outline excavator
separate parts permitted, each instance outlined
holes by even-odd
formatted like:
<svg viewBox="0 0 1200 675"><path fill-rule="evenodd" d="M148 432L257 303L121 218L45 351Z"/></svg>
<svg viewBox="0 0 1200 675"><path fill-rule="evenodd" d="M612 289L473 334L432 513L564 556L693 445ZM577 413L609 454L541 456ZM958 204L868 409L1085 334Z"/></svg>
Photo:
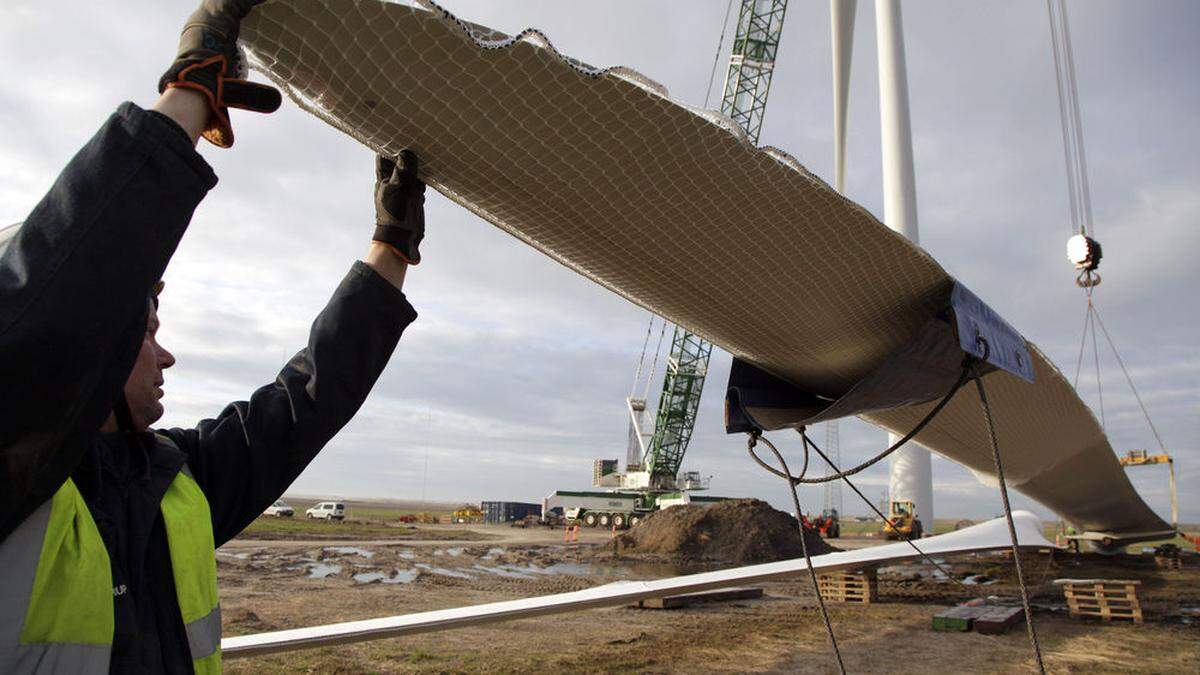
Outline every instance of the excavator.
<svg viewBox="0 0 1200 675"><path fill-rule="evenodd" d="M919 539L923 534L923 528L920 519L916 517L915 504L911 501L890 501L889 506L889 512L882 531L884 537L889 540L910 539Z"/></svg>
<svg viewBox="0 0 1200 675"><path fill-rule="evenodd" d="M460 524L479 523L483 521L484 515L481 509L473 505L468 504L453 512L453 523Z"/></svg>

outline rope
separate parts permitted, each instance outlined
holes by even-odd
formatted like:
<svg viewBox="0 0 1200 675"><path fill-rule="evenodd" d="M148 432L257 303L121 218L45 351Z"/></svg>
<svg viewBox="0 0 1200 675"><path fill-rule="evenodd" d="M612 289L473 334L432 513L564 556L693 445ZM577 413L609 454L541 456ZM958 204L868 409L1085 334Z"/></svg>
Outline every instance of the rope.
<svg viewBox="0 0 1200 675"><path fill-rule="evenodd" d="M807 545L806 534L803 523L803 516L799 501L795 483L789 477L788 482L789 490L795 510L802 548L814 593L817 599L823 621L840 673L845 675L846 671L824 600L821 594L816 574ZM782 473L772 471L778 475L791 476L784 457L772 443L762 439L772 451L782 468ZM751 455L757 459L753 449L759 437L758 432L753 432L748 435L748 449ZM807 470L808 458L806 451L804 469Z"/></svg>
<svg viewBox="0 0 1200 675"><path fill-rule="evenodd" d="M1089 288L1088 295L1088 308L1085 314L1081 343L1077 359L1077 363L1072 385L1073 389L1078 389L1078 383L1087 339L1087 335L1090 324L1090 317L1092 309L1091 300L1091 292Z"/></svg>
<svg viewBox="0 0 1200 675"><path fill-rule="evenodd" d="M1165 445L1150 417L1148 410L1141 398L1125 365L1116 347L1099 314L1097 309L1092 306L1089 298L1089 306L1091 306L1093 315L1096 322L1100 327L1135 397L1152 432L1161 450L1165 453L1166 449Z"/></svg>
<svg viewBox="0 0 1200 675"><path fill-rule="evenodd" d="M967 592L978 597L986 597L984 593L979 588L973 589L954 577L948 570L918 547L909 536L897 532L909 546L925 560ZM805 454L807 463L807 450L811 447L830 467L836 473L840 473L838 468L834 463L807 435L805 429L801 428L799 432L803 440L806 450ZM854 491L873 512L886 522L890 521L845 475L841 475L842 480Z"/></svg>
<svg viewBox="0 0 1200 675"><path fill-rule="evenodd" d="M1078 100L1078 90L1066 8L1063 0L1047 0L1047 8L1050 22L1051 44L1054 61L1068 185L1068 190L1072 232L1079 232L1088 236L1094 236L1089 184Z"/></svg>
<svg viewBox="0 0 1200 675"><path fill-rule="evenodd" d="M1074 233L1080 222L1077 200L1074 167L1072 160L1072 138L1069 130L1070 126L1070 120L1067 108L1056 17L1053 6L1053 0L1047 0L1047 6L1050 22L1051 43L1055 67L1055 71L1063 141L1064 157L1067 175L1071 232Z"/></svg>
<svg viewBox="0 0 1200 675"><path fill-rule="evenodd" d="M1004 476L1002 462L997 437L989 405L981 376L975 373L974 380L987 426L1004 513L1011 540L1011 548L1022 600L1028 634L1034 653L1039 672L1045 674L1045 669L1035 627L1026 584L1020 558L1019 546ZM986 354L987 343L983 342Z"/></svg>
<svg viewBox="0 0 1200 675"><path fill-rule="evenodd" d="M958 391L969 379L971 368L968 361L964 366L958 379L947 393L913 429L891 446L876 456L850 469L817 478L808 478L793 476L781 472L763 462L751 448L750 455L761 467L776 475L800 484L815 484L826 483L859 473L882 460L897 450L923 430L949 402Z"/></svg>
<svg viewBox="0 0 1200 675"><path fill-rule="evenodd" d="M1089 303L1089 315L1091 323L1091 330L1097 389L1099 405L1100 419L1102 430L1106 430L1106 419L1105 414L1099 357L1099 353L1095 327L1095 315L1094 306L1089 295L1088 301Z"/></svg>
<svg viewBox="0 0 1200 675"><path fill-rule="evenodd" d="M1066 66L1066 72L1072 109L1077 157L1083 223L1087 224L1087 236L1095 236L1090 196L1090 189L1078 97L1078 90L1066 4L1063 0L1057 0L1062 18L1063 43Z"/></svg>
<svg viewBox="0 0 1200 675"><path fill-rule="evenodd" d="M706 96L703 108L708 109L712 88L719 63L720 56L723 50L723 44L728 26L728 22L733 2L733 0L729 0L727 6L724 19L722 23L722 28L716 52L714 56L714 61L706 91Z"/></svg>
<svg viewBox="0 0 1200 675"><path fill-rule="evenodd" d="M1087 309L1085 313L1084 327L1077 359L1076 369L1072 384L1073 388L1077 389L1084 355L1090 333L1092 338L1093 356L1099 404L1100 421L1102 430L1106 428L1106 418L1104 406L1098 345L1096 334L1096 321L1099 317L1092 298L1093 288L1087 288ZM1109 338L1110 346L1113 346L1114 354L1117 353ZM1118 362L1120 358L1118 354Z"/></svg>

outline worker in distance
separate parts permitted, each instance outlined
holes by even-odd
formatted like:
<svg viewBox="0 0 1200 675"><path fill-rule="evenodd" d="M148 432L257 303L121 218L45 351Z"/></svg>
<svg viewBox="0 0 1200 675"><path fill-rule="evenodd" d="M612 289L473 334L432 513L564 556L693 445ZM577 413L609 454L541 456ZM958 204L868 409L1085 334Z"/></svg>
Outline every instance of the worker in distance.
<svg viewBox="0 0 1200 675"><path fill-rule="evenodd" d="M229 107L269 113L281 104L278 90L243 80L236 45L240 22L261 0L205 0L184 26L177 57L159 83L160 97L149 110L124 102L75 156L25 221L0 235L0 516L0 673L219 672L221 624L214 549L239 533L282 493L361 406L415 312L401 291L407 267L420 261L418 246L424 234L424 190L413 153L377 160L376 228L364 261L355 262L312 325L308 344L285 364L275 380L190 429L152 429L163 413L163 373L176 359L157 339L159 280L200 202L218 180L195 146L200 135L221 148L234 144Z"/></svg>

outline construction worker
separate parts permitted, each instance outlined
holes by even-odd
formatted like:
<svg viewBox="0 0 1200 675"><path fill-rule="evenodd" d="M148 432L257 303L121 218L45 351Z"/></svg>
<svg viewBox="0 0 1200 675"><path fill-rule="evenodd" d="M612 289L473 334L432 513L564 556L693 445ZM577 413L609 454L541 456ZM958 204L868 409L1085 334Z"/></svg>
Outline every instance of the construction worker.
<svg viewBox="0 0 1200 675"><path fill-rule="evenodd" d="M205 0L184 27L177 58L160 83L161 96L149 111L125 102L77 154L21 226L6 229L0 244L0 673L219 672L221 623L216 583L215 549L241 531L281 494L360 407L415 313L401 291L407 265L417 263L424 229L423 192L414 156L403 152L401 161L377 160L376 231L365 260L354 264L312 326L308 345L285 364L275 380L191 429L151 430L162 414L163 373L176 359L157 340L156 287L199 202L216 183L214 172L194 148L201 135L221 147L233 144L228 106L271 112L280 104L277 90L241 80L235 45L240 23L257 1Z"/></svg>

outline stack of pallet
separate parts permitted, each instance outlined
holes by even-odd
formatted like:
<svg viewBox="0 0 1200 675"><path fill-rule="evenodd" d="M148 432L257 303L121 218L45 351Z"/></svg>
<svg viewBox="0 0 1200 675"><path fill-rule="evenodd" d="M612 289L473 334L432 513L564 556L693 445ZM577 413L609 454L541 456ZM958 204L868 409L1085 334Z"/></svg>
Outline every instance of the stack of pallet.
<svg viewBox="0 0 1200 675"><path fill-rule="evenodd" d="M876 571L873 569L864 571L847 571L827 573L818 575L818 585L822 598L828 601L850 603L870 603L878 601L878 583Z"/></svg>
<svg viewBox="0 0 1200 675"><path fill-rule="evenodd" d="M1079 579L1060 579L1053 582L1063 588L1070 616L1074 618L1085 617L1095 617L1106 621L1123 620L1131 620L1137 624L1143 621L1142 613L1136 591L1140 581L1131 580Z"/></svg>

